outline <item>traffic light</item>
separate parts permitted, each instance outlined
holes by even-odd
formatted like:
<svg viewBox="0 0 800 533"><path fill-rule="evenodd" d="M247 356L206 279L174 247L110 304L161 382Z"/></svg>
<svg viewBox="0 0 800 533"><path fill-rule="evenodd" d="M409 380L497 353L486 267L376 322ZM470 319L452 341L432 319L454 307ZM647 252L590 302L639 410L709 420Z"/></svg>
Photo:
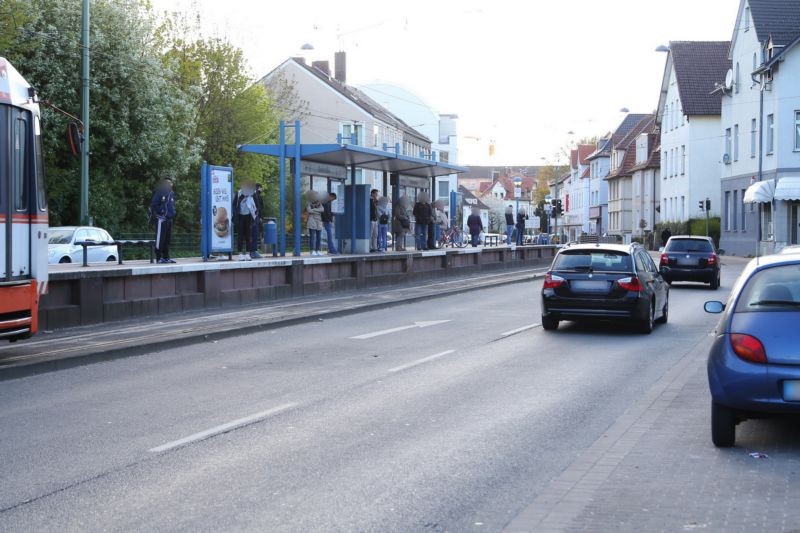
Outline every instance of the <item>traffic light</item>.
<svg viewBox="0 0 800 533"><path fill-rule="evenodd" d="M563 212L562 205L562 201L559 199L555 199L557 200L553 200L553 212L552 210L553 216L559 217L557 216L561 216Z"/></svg>
<svg viewBox="0 0 800 533"><path fill-rule="evenodd" d="M700 211L704 211L704 209L705 201L701 200L700 202L699 200L699 209Z"/></svg>
<svg viewBox="0 0 800 533"><path fill-rule="evenodd" d="M706 211L709 211L710 213L711 203L710 198L709 200L708 197L705 201L705 205Z"/></svg>

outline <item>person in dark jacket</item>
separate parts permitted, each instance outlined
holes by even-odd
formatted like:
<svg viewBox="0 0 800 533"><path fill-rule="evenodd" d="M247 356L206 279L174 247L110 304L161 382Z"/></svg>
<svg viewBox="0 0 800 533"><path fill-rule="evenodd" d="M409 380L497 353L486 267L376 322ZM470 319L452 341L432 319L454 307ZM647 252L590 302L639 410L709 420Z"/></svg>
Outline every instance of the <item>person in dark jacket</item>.
<svg viewBox="0 0 800 533"><path fill-rule="evenodd" d="M152 197L150 207L153 218L154 217L156 226L155 233L155 250L156 258L158 263L173 263L177 262L170 258L169 248L171 237L173 222L176 215L175 203L176 199L173 189L173 180L169 177L165 177L155 191Z"/></svg>
<svg viewBox="0 0 800 533"><path fill-rule="evenodd" d="M378 252L378 197L379 191L372 188L370 198L370 252Z"/></svg>
<svg viewBox="0 0 800 533"><path fill-rule="evenodd" d="M667 226L661 233L661 241L662 247L666 245L666 243L672 235L670 230Z"/></svg>
<svg viewBox="0 0 800 533"><path fill-rule="evenodd" d="M255 256L252 258L260 258L261 256L258 252L261 236L261 231L263 220L264 205L262 193L262 184L256 184L253 198L256 208L257 213L251 227L252 235L252 246L255 251Z"/></svg>
<svg viewBox="0 0 800 533"><path fill-rule="evenodd" d="M327 201L323 202L323 206L322 221L326 234L328 250L328 255L334 255L338 254L334 234L334 215L332 211L332 202L337 199L337 196L334 192L329 192Z"/></svg>
<svg viewBox="0 0 800 533"><path fill-rule="evenodd" d="M415 235L416 246L417 250L428 250L428 227L432 219L432 210L431 206L428 202L428 197L426 193L420 193L414 206L413 213L415 220Z"/></svg>
<svg viewBox="0 0 800 533"><path fill-rule="evenodd" d="M517 234L516 241L516 245L524 245L524 236L526 221L529 218L524 208L521 208L517 214L516 223Z"/></svg>
<svg viewBox="0 0 800 533"><path fill-rule="evenodd" d="M480 235L484 228L480 214L480 210L477 206L472 208L472 213L467 220L467 224L471 239L471 243L473 247L477 247L480 240Z"/></svg>
<svg viewBox="0 0 800 533"><path fill-rule="evenodd" d="M513 209L513 205L509 205L506 209L505 213L506 233L506 244L511 245L515 224Z"/></svg>

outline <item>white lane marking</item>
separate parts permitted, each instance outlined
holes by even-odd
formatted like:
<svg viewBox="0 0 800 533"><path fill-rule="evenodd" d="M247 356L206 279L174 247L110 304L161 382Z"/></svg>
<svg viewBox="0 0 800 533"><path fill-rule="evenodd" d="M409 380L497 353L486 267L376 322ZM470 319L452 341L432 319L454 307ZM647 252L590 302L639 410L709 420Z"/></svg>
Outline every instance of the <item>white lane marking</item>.
<svg viewBox="0 0 800 533"><path fill-rule="evenodd" d="M169 442L159 446L150 449L149 452L158 453L176 448L214 436L258 422L264 419L297 406L297 403L288 403L249 416L234 420L230 422L190 435L184 438Z"/></svg>
<svg viewBox="0 0 800 533"><path fill-rule="evenodd" d="M439 320L435 321L418 321L411 325L397 327L378 331L351 337L351 339L360 340L364 340L409 329L416 328L424 328L449 322L452 320Z"/></svg>
<svg viewBox="0 0 800 533"><path fill-rule="evenodd" d="M536 323L518 328L502 333L501 332L501 337L504 337L516 334L536 327L540 325L541 324Z"/></svg>
<svg viewBox="0 0 800 533"><path fill-rule="evenodd" d="M408 369L413 367L430 361L450 354L456 351L451 349L411 362L407 364L392 368L387 371L393 373Z"/></svg>

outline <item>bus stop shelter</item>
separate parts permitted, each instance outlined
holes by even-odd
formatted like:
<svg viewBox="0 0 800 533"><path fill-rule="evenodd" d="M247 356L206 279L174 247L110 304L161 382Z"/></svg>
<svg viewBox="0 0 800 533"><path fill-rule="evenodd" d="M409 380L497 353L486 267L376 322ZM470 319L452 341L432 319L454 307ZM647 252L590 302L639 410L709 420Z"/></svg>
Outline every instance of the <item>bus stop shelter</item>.
<svg viewBox="0 0 800 533"><path fill-rule="evenodd" d="M275 157L279 158L279 202L278 233L280 254L285 256L286 240L286 160L293 161L293 211L294 255L299 257L301 249L301 170L303 161L342 167L349 169L351 186L345 199L344 217L348 222L350 233L350 251L355 254L356 246L357 210L365 208L361 204L363 200L357 197L356 188L356 172L358 168L383 172L385 188L388 176L406 176L430 180L430 191L435 191L435 177L466 172L466 168L436 161L435 156L430 159L414 157L400 154L399 146L391 147L394 150L369 148L357 145L354 138L350 143L339 142L332 144L301 144L300 121L295 121L293 127L295 131L295 144L286 144L286 128L291 127L282 122L280 128L278 144L246 144L239 147L239 151Z"/></svg>

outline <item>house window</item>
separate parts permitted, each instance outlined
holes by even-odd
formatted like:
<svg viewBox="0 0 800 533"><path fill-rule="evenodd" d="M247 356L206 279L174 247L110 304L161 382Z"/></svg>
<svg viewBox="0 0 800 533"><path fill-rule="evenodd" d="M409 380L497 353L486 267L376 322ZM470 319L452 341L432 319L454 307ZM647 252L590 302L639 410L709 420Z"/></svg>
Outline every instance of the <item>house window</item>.
<svg viewBox="0 0 800 533"><path fill-rule="evenodd" d="M738 162L739 148L739 128L738 124L735 124L733 134L733 160Z"/></svg>
<svg viewBox="0 0 800 533"><path fill-rule="evenodd" d="M731 128L726 128L725 133L725 148L724 155L730 157L731 151L732 133ZM725 164L729 164L730 160L723 157L723 161Z"/></svg>
<svg viewBox="0 0 800 533"><path fill-rule="evenodd" d="M750 10L749 6L745 6L744 13L744 31L749 31L750 25Z"/></svg>
<svg viewBox="0 0 800 533"><path fill-rule="evenodd" d="M752 73L753 71L754 73L758 66L757 54L758 53L754 52L752 58ZM754 80L750 86L755 85L755 81Z"/></svg>
<svg viewBox="0 0 800 533"><path fill-rule="evenodd" d="M761 204L761 217L762 239L765 240L769 240L773 237L772 216L771 203L766 202Z"/></svg>
<svg viewBox="0 0 800 533"><path fill-rule="evenodd" d="M669 131L669 104L665 104L665 105L662 117L662 121L664 124L664 129L665 131Z"/></svg>
<svg viewBox="0 0 800 533"><path fill-rule="evenodd" d="M731 231L732 227L731 220L731 196L730 191L726 191L725 194L724 217L725 221L725 227L726 231Z"/></svg>
<svg viewBox="0 0 800 533"><path fill-rule="evenodd" d="M754 117L751 121L751 125L750 148L750 157L755 158L756 151L757 135L757 121Z"/></svg>
<svg viewBox="0 0 800 533"><path fill-rule="evenodd" d="M667 179L669 170L668 166L667 153L665 150L662 154L663 170L663 179Z"/></svg>
<svg viewBox="0 0 800 533"><path fill-rule="evenodd" d="M740 67L738 61L735 66L735 71L734 92L738 94L739 93L740 73Z"/></svg>
<svg viewBox="0 0 800 533"><path fill-rule="evenodd" d="M737 230L738 212L739 203L738 200L738 190L733 190L732 193L733 198L732 201L732 220L733 230L735 231Z"/></svg>
<svg viewBox="0 0 800 533"><path fill-rule="evenodd" d="M378 125L377 124L373 126L373 133L374 147L378 147L380 143L380 130Z"/></svg>
<svg viewBox="0 0 800 533"><path fill-rule="evenodd" d="M740 197L742 201L741 208L741 221L740 228L742 232L746 232L746 214L744 202L744 197L746 190L742 188L741 192L741 196Z"/></svg>
<svg viewBox="0 0 800 533"><path fill-rule="evenodd" d="M341 123L341 129L342 141L346 144L350 144L352 135L354 132L356 136L355 143L357 145L364 145L364 133L362 124L354 123Z"/></svg>
<svg viewBox="0 0 800 533"><path fill-rule="evenodd" d="M681 161L680 174L683 175L685 174L686 158L686 146L682 144L681 149Z"/></svg>
<svg viewBox="0 0 800 533"><path fill-rule="evenodd" d="M800 150L800 110L794 110L794 132L795 130L794 139L794 150Z"/></svg>
<svg viewBox="0 0 800 533"><path fill-rule="evenodd" d="M685 196L681 196L680 211L680 220L685 220Z"/></svg>
<svg viewBox="0 0 800 533"><path fill-rule="evenodd" d="M768 156L773 153L774 149L774 115L770 113L767 117L767 133L766 131L767 138L766 140L767 148L766 152Z"/></svg>

